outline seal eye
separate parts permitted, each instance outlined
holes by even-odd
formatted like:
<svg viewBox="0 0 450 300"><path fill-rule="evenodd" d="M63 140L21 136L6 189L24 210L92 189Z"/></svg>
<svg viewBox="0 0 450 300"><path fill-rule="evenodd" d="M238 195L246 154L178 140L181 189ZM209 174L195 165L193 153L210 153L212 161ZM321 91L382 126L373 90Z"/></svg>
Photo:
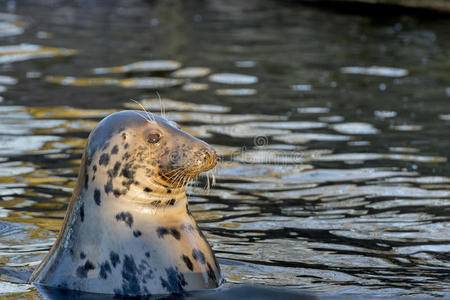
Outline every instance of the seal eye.
<svg viewBox="0 0 450 300"><path fill-rule="evenodd" d="M158 133L151 133L153 134L149 134L147 138L147 142L153 144L157 143L161 139L161 135Z"/></svg>

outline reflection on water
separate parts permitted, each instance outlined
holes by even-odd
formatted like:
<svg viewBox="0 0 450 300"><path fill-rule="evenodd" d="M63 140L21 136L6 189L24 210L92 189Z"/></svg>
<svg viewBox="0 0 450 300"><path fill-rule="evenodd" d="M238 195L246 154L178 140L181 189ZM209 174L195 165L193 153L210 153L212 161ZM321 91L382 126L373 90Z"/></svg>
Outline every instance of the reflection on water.
<svg viewBox="0 0 450 300"><path fill-rule="evenodd" d="M96 74L121 73L134 72L155 72L172 71L178 69L182 64L176 61L164 60L156 60L154 61L147 61L135 62L127 65L105 68L95 68L92 73Z"/></svg>
<svg viewBox="0 0 450 300"><path fill-rule="evenodd" d="M403 77L408 75L408 71L404 69L395 68L387 67L372 66L367 68L361 67L347 67L341 68L341 72L345 74L355 74L368 75L374 76L397 77Z"/></svg>
<svg viewBox="0 0 450 300"><path fill-rule="evenodd" d="M73 55L77 53L77 51L72 49L68 49L49 47L42 46L38 45L26 44L21 44L15 45L0 46L0 64L6 64L16 62L24 61L36 58L45 58L59 56L66 56Z"/></svg>
<svg viewBox="0 0 450 300"><path fill-rule="evenodd" d="M61 3L51 9L51 4L16 3L14 14L0 14L0 83L3 100L0 109L0 294L39 299L39 291L24 282L50 248L60 227L77 174L81 156L88 134L104 116L122 109L145 109L177 122L184 130L213 144L223 156L215 172L216 184L209 190L202 189L207 181L201 178L189 190L192 211L216 252L224 272L227 288L244 283L283 286L324 294L368 294L377 296L420 295L443 296L449 293L450 196L448 75L442 66L448 59L448 20L425 20L410 16L393 16L383 20L368 16L347 15L315 8L261 1L250 4L236 2L230 6L214 0L196 7L180 3L130 1L122 4Z"/></svg>

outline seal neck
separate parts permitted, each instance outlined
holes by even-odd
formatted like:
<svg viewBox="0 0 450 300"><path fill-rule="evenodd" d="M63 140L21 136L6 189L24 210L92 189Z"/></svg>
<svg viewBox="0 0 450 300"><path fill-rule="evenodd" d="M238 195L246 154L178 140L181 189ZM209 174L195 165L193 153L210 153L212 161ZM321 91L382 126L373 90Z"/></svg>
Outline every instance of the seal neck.
<svg viewBox="0 0 450 300"><path fill-rule="evenodd" d="M131 201L142 205L149 206L156 208L184 207L185 207L187 203L187 198L185 188L169 189L153 183L148 183L145 188L138 186L132 185L126 194L119 196L120 200Z"/></svg>

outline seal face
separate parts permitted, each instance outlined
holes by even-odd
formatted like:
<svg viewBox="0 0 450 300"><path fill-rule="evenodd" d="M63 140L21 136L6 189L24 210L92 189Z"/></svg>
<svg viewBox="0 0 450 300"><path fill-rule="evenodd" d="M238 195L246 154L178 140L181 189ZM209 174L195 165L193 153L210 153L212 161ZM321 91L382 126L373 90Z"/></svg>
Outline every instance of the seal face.
<svg viewBox="0 0 450 300"><path fill-rule="evenodd" d="M175 124L157 116L151 116L141 111L124 111L107 116L91 133L84 153L78 178L61 231L49 254L31 276L30 281L37 285L89 292L132 296L137 295L162 294L219 287L222 280L220 268L210 247L189 211L185 190L187 182L190 178L214 167L217 161L216 151L204 142L180 130Z"/></svg>

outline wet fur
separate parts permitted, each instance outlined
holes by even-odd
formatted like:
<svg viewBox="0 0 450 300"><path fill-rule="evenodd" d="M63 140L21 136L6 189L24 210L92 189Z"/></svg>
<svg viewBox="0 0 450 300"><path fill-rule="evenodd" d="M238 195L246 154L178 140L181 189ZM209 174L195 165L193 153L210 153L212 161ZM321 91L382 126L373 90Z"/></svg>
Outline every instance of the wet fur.
<svg viewBox="0 0 450 300"><path fill-rule="evenodd" d="M189 211L185 191L185 187L190 178L211 167L216 159L215 152L205 143L173 127L164 119L135 111L118 113L103 120L91 133L82 160L78 179L58 238L48 255L32 275L30 281L38 285L97 293L118 294L127 296L172 293L217 287L222 281L220 269L210 247ZM158 147L144 144L141 140L148 133L148 128L160 128L167 138ZM194 164L190 161L202 161L204 165Z"/></svg>

